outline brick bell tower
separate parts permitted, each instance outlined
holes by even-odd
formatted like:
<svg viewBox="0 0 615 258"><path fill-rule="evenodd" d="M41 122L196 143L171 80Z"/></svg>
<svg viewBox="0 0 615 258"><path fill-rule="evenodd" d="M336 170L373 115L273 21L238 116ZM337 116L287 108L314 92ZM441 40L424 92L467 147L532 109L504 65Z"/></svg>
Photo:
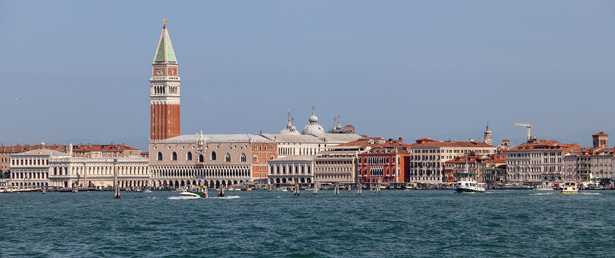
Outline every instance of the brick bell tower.
<svg viewBox="0 0 615 258"><path fill-rule="evenodd" d="M178 65L166 26L166 20L165 18L161 35L153 63L152 76L150 79L151 123L150 140L161 140L181 135L180 126L180 84L181 80L178 74Z"/></svg>

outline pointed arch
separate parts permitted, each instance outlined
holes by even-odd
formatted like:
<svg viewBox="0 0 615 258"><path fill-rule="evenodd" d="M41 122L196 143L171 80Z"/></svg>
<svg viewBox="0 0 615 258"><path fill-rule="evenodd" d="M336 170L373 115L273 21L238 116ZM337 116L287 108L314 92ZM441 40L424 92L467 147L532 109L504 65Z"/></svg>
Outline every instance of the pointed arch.
<svg viewBox="0 0 615 258"><path fill-rule="evenodd" d="M199 156L199 162L204 162L204 157L201 153Z"/></svg>
<svg viewBox="0 0 615 258"><path fill-rule="evenodd" d="M172 160L175 161L177 160L177 154L178 153L174 152L172 154Z"/></svg>
<svg viewBox="0 0 615 258"><path fill-rule="evenodd" d="M157 160L160 161L163 159L163 156L161 152L158 152L157 156Z"/></svg>
<svg viewBox="0 0 615 258"><path fill-rule="evenodd" d="M241 156L240 161L242 162L246 162L247 160L245 153L242 153Z"/></svg>
<svg viewBox="0 0 615 258"><path fill-rule="evenodd" d="M211 159L212 160L216 160L216 152L214 151L212 151L211 156L210 160Z"/></svg>
<svg viewBox="0 0 615 258"><path fill-rule="evenodd" d="M228 152L225 156L225 162L231 162L231 157L229 153Z"/></svg>
<svg viewBox="0 0 615 258"><path fill-rule="evenodd" d="M190 161L193 159L192 153L190 152L188 152L187 155L187 160Z"/></svg>

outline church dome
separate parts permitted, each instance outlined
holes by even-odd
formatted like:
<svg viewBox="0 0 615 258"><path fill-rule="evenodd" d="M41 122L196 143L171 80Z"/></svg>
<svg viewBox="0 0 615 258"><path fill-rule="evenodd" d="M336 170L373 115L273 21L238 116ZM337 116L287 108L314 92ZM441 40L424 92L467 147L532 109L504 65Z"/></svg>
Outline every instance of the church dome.
<svg viewBox="0 0 615 258"><path fill-rule="evenodd" d="M288 121L286 127L287 128L285 128L279 132L279 134L288 135L299 135L301 134L297 131L295 126L294 125L294 118L291 118L291 114L289 110L288 111ZM292 123L291 121L292 119Z"/></svg>
<svg viewBox="0 0 615 258"><path fill-rule="evenodd" d="M313 110L312 114L309 119L310 123L304 127L304 128L302 132L303 135L307 135L311 134L316 135L324 134L326 133L323 127L317 123L318 119L315 115L315 109L313 106Z"/></svg>

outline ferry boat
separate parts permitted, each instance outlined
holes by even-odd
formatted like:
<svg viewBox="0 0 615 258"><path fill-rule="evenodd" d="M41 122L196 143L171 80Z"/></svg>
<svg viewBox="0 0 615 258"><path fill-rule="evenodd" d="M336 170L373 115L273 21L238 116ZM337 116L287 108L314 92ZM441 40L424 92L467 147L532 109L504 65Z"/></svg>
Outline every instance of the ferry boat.
<svg viewBox="0 0 615 258"><path fill-rule="evenodd" d="M469 193L476 192L481 193L485 192L484 183L477 182L474 178L475 173L469 171L468 167L467 158L465 167L463 172L457 172L458 181L455 189L458 193Z"/></svg>
<svg viewBox="0 0 615 258"><path fill-rule="evenodd" d="M561 192L566 194L573 193L579 193L578 184L575 182L565 182L562 187L562 188Z"/></svg>

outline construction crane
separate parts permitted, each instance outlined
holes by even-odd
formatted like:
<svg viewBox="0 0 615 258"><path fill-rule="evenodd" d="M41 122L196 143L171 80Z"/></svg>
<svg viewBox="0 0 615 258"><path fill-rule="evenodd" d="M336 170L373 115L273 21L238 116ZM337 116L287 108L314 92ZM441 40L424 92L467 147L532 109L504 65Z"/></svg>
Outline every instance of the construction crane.
<svg viewBox="0 0 615 258"><path fill-rule="evenodd" d="M515 123L515 126L520 126L527 127L527 141L529 142L531 138L530 134L530 130L533 129L533 126L529 124L527 124Z"/></svg>

